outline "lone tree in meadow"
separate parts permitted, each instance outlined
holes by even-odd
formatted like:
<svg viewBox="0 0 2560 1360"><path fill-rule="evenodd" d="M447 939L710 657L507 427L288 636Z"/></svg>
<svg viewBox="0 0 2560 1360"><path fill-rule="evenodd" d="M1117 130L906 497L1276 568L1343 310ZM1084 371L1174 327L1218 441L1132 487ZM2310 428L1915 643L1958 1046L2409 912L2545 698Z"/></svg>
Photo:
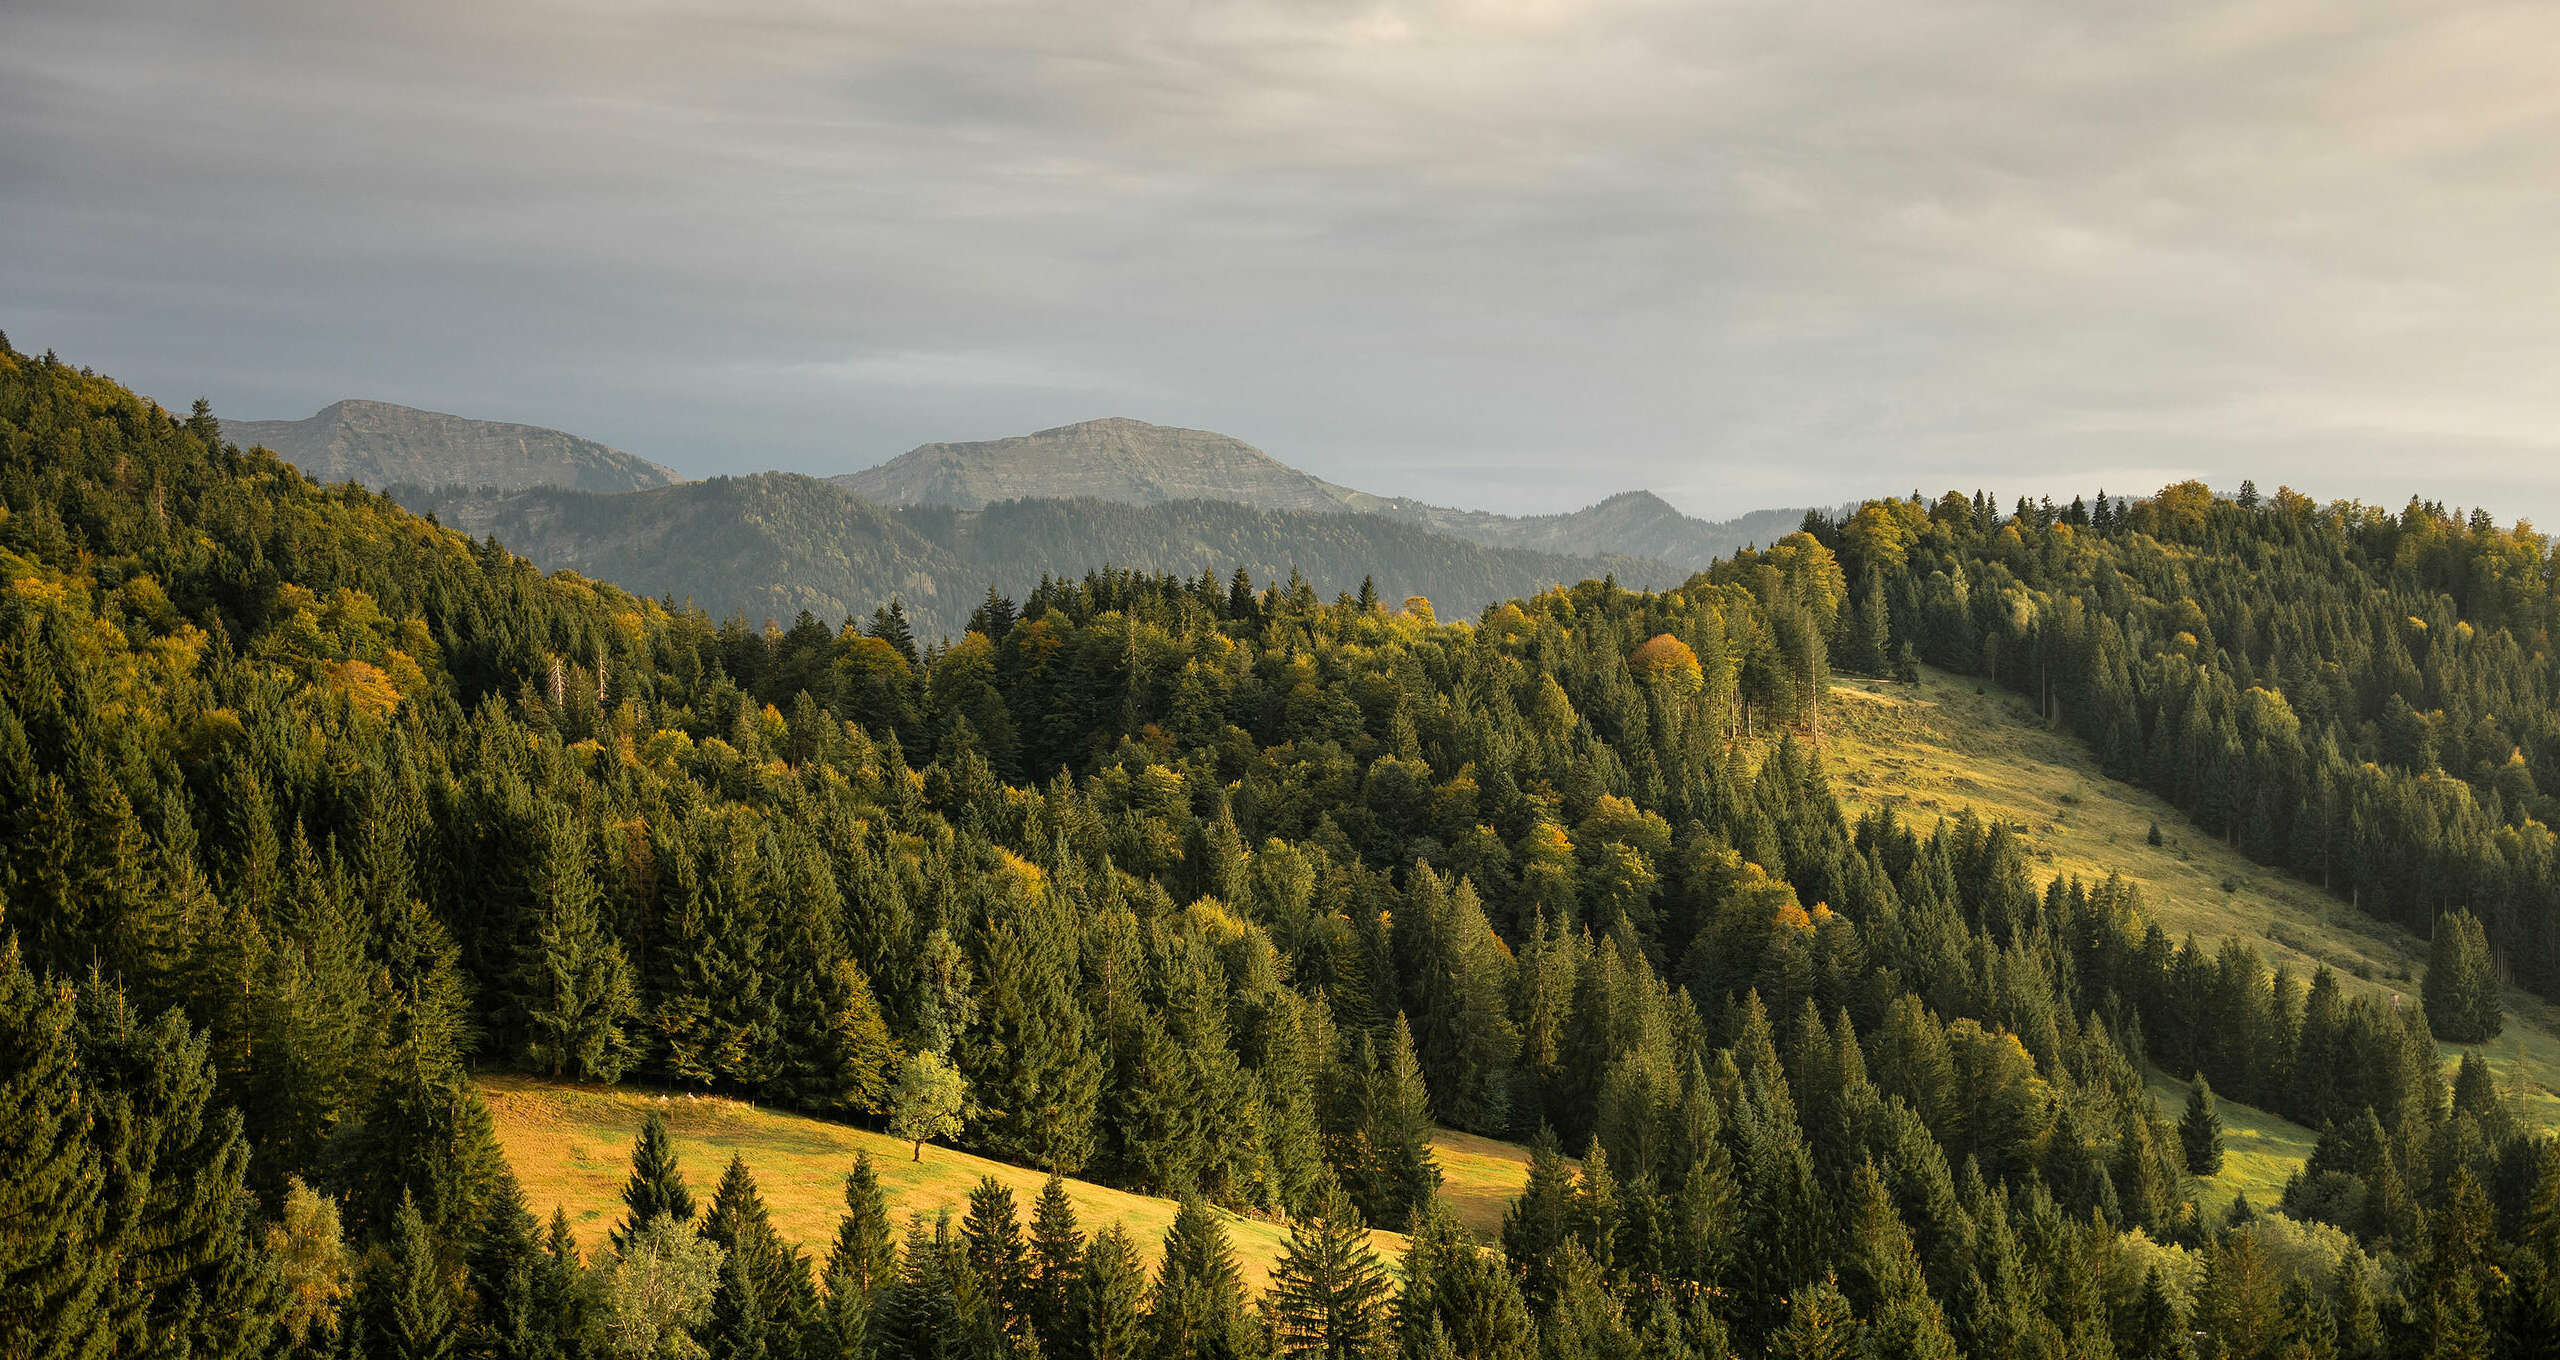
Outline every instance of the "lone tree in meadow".
<svg viewBox="0 0 2560 1360"><path fill-rule="evenodd" d="M890 1131L894 1136L914 1143L912 1159L920 1161L922 1142L947 1137L959 1131L967 1097L967 1083L958 1070L940 1055L925 1049L910 1055L901 1066L890 1096Z"/></svg>
<svg viewBox="0 0 2560 1360"><path fill-rule="evenodd" d="M2223 1164L2222 1127L2209 1083L2202 1073L2198 1073L2191 1087L2186 1107L2178 1128L2179 1136L2189 1170L2200 1178L2217 1175Z"/></svg>
<svg viewBox="0 0 2560 1360"><path fill-rule="evenodd" d="M2422 1003L2431 1030L2437 1038L2458 1043L2479 1043L2499 1035L2503 1022L2498 980L2484 929L2478 918L2467 911L2457 910L2437 917L2428 965L2421 986Z"/></svg>

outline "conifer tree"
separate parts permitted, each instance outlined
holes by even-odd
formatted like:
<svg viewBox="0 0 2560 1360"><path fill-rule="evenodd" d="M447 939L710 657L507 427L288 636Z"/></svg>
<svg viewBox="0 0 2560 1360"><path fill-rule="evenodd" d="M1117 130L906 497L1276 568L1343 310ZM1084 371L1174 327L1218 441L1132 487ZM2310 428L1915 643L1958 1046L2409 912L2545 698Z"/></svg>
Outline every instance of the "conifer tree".
<svg viewBox="0 0 2560 1360"><path fill-rule="evenodd" d="M1848 1302L1834 1282L1824 1280L1797 1290L1786 1300L1785 1322L1771 1335L1767 1354L1774 1360L1848 1360L1859 1353L1860 1336L1857 1321Z"/></svg>
<svg viewBox="0 0 2560 1360"><path fill-rule="evenodd" d="M1959 1354L1938 1302L1930 1295L1917 1252L1873 1162L1862 1163L1852 1180L1847 1228L1849 1235L1842 1288L1853 1307L1869 1320L1863 1343L1866 1354L1898 1360L1956 1360Z"/></svg>
<svg viewBox="0 0 2560 1360"><path fill-rule="evenodd" d="M1430 1147L1431 1126L1428 1099L1409 1028L1399 1015L1381 1051L1365 1035L1360 1039L1350 1107L1344 1119L1350 1139L1339 1145L1334 1162L1362 1213L1381 1223L1401 1223L1436 1190L1440 1175Z"/></svg>
<svg viewBox="0 0 2560 1360"><path fill-rule="evenodd" d="M1347 1198L1336 1188L1315 1215L1294 1220L1263 1307L1282 1355L1319 1357L1323 1360L1369 1360L1387 1336L1387 1303L1391 1288L1384 1266L1368 1243L1366 1230Z"/></svg>
<svg viewBox="0 0 2560 1360"><path fill-rule="evenodd" d="M1062 1178L1052 1172L1036 1201L1031 1217L1029 1315L1044 1356L1066 1356L1072 1344L1072 1322L1077 1285L1083 1273L1084 1239Z"/></svg>
<svg viewBox="0 0 2560 1360"><path fill-rule="evenodd" d="M439 1249L414 1201L405 1199L390 1222L386 1249L369 1272L365 1290L368 1306L366 1336L367 1355L385 1360L444 1360L455 1351L458 1305L439 1260Z"/></svg>
<svg viewBox="0 0 2560 1360"><path fill-rule="evenodd" d="M2424 1012L2435 1037L2457 1043L2479 1043L2495 1037L2504 1026L2497 974L2484 928L2478 918L2467 911L2457 910L2438 916L2421 989Z"/></svg>
<svg viewBox="0 0 2560 1360"><path fill-rule="evenodd" d="M105 1154L110 1207L94 1250L118 1266L110 1295L120 1328L209 1360L261 1354L276 1322L275 1273L252 1229L257 1206L246 1184L250 1158L236 1110L218 1102L208 1043L175 1008L145 1024L123 991L93 978L78 999L78 1046L85 1096L94 1118L92 1140Z"/></svg>
<svg viewBox="0 0 2560 1360"><path fill-rule="evenodd" d="M527 1024L527 1060L552 1075L611 1082L631 1064L636 1050L625 1028L639 1010L629 965L604 924L582 834L567 814L555 812L546 820L530 887L530 934L520 953L514 992Z"/></svg>
<svg viewBox="0 0 2560 1360"><path fill-rule="evenodd" d="M466 1253L468 1296L473 1300L470 1326L463 1342L463 1352L475 1360L551 1360L562 1353L558 1300L547 1296L547 1266L537 1227L512 1172L501 1175L496 1192L486 1207Z"/></svg>
<svg viewBox="0 0 2560 1360"><path fill-rule="evenodd" d="M1009 1187L987 1175L970 1192L961 1232L968 1260L1009 1339L1018 1342L1031 1331L1032 1276L1030 1255L1020 1227L1015 1200Z"/></svg>
<svg viewBox="0 0 2560 1360"><path fill-rule="evenodd" d="M1195 1197L1184 1200L1164 1241L1162 1262L1149 1299L1146 1354L1153 1360L1231 1360L1252 1353L1255 1328L1247 1315L1241 1275L1224 1227L1206 1202Z"/></svg>
<svg viewBox="0 0 2560 1360"><path fill-rule="evenodd" d="M1146 1351L1150 1335L1143 1312L1148 1283L1134 1246L1118 1222L1112 1222L1095 1235L1086 1250L1076 1288L1073 1316L1074 1342L1061 1356L1089 1357L1093 1360L1138 1360Z"/></svg>
<svg viewBox="0 0 2560 1360"><path fill-rule="evenodd" d="M1005 862L988 886L990 918L975 933L980 948L978 1024L961 1047L962 1066L978 1105L975 1139L992 1155L1067 1174L1081 1171L1092 1156L1102 1069L1098 1052L1087 1040L1085 1010L1077 1001L1072 925L1039 870L999 851Z"/></svg>
<svg viewBox="0 0 2560 1360"><path fill-rule="evenodd" d="M860 1358L870 1354L873 1346L872 1327L883 1293L897 1277L897 1243L884 1196L867 1152L860 1152L845 1185L847 1212L840 1218L836 1240L823 1269L827 1295L823 1313L837 1355Z"/></svg>
<svg viewBox="0 0 2560 1360"><path fill-rule="evenodd" d="M117 1263L97 1249L104 1208L94 1147L89 1140L90 1108L82 1098L74 1040L74 1008L68 989L41 986L25 965L14 933L0 939L0 1214L0 1353L38 1360L87 1360L109 1341L106 1293Z"/></svg>
<svg viewBox="0 0 2560 1360"><path fill-rule="evenodd" d="M733 1252L723 1257L712 1296L703 1341L708 1360L776 1360L778 1336L765 1303L756 1271Z"/></svg>
<svg viewBox="0 0 2560 1360"><path fill-rule="evenodd" d="M1516 1265L1483 1249L1437 1198L1421 1214L1404 1261L1405 1284L1394 1305L1397 1348L1406 1360L1419 1360L1445 1353L1494 1360L1530 1360L1536 1349L1536 1330L1514 1271Z"/></svg>
<svg viewBox="0 0 2560 1360"><path fill-rule="evenodd" d="M741 1156L734 1153L702 1224L702 1236L725 1253L722 1273L714 1294L710 1340L735 1355L788 1355L815 1322L815 1305L807 1265L798 1248L782 1240L776 1232L755 1181Z"/></svg>
<svg viewBox="0 0 2560 1360"><path fill-rule="evenodd" d="M2188 1168L2195 1175L2208 1178L2218 1174L2223 1162L2222 1129L2210 1084L2200 1071L2192 1084L2178 1133Z"/></svg>
<svg viewBox="0 0 2560 1360"><path fill-rule="evenodd" d="M622 1223L610 1236L615 1249L620 1250L631 1235L659 1216L667 1217L681 1225L691 1225L697 1207L683 1176L663 1113L653 1108L646 1116L632 1151L632 1170L622 1194L627 1210Z"/></svg>

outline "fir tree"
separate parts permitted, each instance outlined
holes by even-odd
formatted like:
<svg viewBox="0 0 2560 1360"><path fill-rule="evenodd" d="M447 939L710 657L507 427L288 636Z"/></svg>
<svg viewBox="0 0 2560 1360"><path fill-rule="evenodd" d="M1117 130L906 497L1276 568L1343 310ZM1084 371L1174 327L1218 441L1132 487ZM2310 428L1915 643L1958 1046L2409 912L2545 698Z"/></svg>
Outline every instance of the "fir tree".
<svg viewBox="0 0 2560 1360"><path fill-rule="evenodd" d="M2455 1043L2479 1043L2495 1037L2502 1030L2503 1018L2497 973L2484 928L2478 918L2467 911L2457 910L2438 916L2421 989L2424 1012L2436 1037Z"/></svg>
<svg viewBox="0 0 2560 1360"><path fill-rule="evenodd" d="M630 1065L635 1051L625 1026L639 1009L628 963L604 926L582 836L567 815L556 814L546 822L531 887L531 934L521 952L515 990L527 1024L527 1060L553 1075L611 1082Z"/></svg>
<svg viewBox="0 0 2560 1360"><path fill-rule="evenodd" d="M859 1153L845 1184L846 1212L839 1223L835 1242L825 1266L828 1323L841 1354L858 1357L866 1354L871 1320L882 1292L897 1276L897 1243L884 1196L867 1150Z"/></svg>
<svg viewBox="0 0 2560 1360"><path fill-rule="evenodd" d="M1071 1352L1076 1291L1084 1269L1085 1242L1062 1178L1054 1173L1046 1181L1032 1211L1030 1242L1030 1281L1028 1312L1043 1355L1063 1357Z"/></svg>
<svg viewBox="0 0 2560 1360"><path fill-rule="evenodd" d="M1252 1353L1254 1328L1245 1311L1245 1297L1240 1272L1225 1230L1205 1200L1186 1198L1165 1238L1162 1262L1149 1299L1146 1354L1153 1360L1227 1360Z"/></svg>
<svg viewBox="0 0 2560 1360"><path fill-rule="evenodd" d="M610 1236L615 1249L620 1250L632 1234L655 1218L666 1217L681 1225L690 1225L697 1207L681 1171L663 1113L653 1108L645 1118L632 1151L632 1171L624 1187L625 1218Z"/></svg>
<svg viewBox="0 0 2560 1360"><path fill-rule="evenodd" d="M2208 1178L2218 1174L2223 1162L2222 1128L2209 1082L2199 1072L2192 1084L2178 1131L2179 1139L2188 1168L2195 1175Z"/></svg>
<svg viewBox="0 0 2560 1360"><path fill-rule="evenodd" d="M1365 1227L1346 1197L1337 1188L1315 1215L1294 1220L1263 1307L1282 1355L1320 1357L1324 1360L1368 1360L1387 1335L1387 1303L1391 1287L1384 1267L1369 1244Z"/></svg>
<svg viewBox="0 0 2560 1360"><path fill-rule="evenodd" d="M88 1138L90 1111L81 1095L74 1043L72 998L67 989L45 988L29 973L13 935L0 939L0 1224L0 1353L40 1360L86 1360L108 1342L107 1290L117 1263L97 1250L103 1210L95 1151Z"/></svg>
<svg viewBox="0 0 2560 1360"><path fill-rule="evenodd" d="M1002 1330L1016 1342L1030 1332L1033 1281L1029 1252L1022 1235L1012 1191L990 1176L983 1176L970 1193L961 1231L969 1263L999 1316Z"/></svg>
<svg viewBox="0 0 2560 1360"><path fill-rule="evenodd" d="M387 1246L369 1274L365 1292L368 1305L366 1340L368 1355L383 1360L444 1360L454 1353L458 1306L439 1260L439 1249L414 1201L404 1200L389 1225Z"/></svg>
<svg viewBox="0 0 2560 1360"><path fill-rule="evenodd" d="M1087 1248L1076 1288L1073 1318L1074 1342L1061 1355L1103 1360L1136 1360L1146 1352L1150 1334L1143 1312L1148 1284L1135 1248L1120 1225L1114 1221L1096 1234Z"/></svg>

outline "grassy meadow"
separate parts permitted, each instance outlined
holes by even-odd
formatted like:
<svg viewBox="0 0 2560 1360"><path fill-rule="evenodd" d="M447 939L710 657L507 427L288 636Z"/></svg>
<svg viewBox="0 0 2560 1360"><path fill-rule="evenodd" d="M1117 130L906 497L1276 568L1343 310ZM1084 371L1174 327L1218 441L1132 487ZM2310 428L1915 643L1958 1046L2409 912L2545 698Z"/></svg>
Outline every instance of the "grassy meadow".
<svg viewBox="0 0 2560 1360"><path fill-rule="evenodd" d="M2131 785L2110 779L2076 737L2038 722L2026 700L1994 687L1924 668L1918 687L1851 679L1834 685L1825 717L1823 755L1845 810L1852 816L1891 803L1921 833L1969 807L1986 819L2005 820L2028 842L2044 876L2074 874L2096 881L2112 870L2140 886L2147 912L2173 939L2192 934L2206 945L2235 935L2303 978L2325 963L2349 989L2415 1006L2426 943L2280 871L2251 863L2236 850L2199 831L2169 804ZM2489 1060L2529 1121L2560 1128L2560 1008L2510 988L2505 1033L2476 1050ZM2235 1152L2247 1127L2253 1150L2245 1168L2237 1157L2218 1183L2245 1188L2255 1204L2310 1150L2310 1131L2227 1101L2221 1108ZM2147 843L2155 823L2164 843ZM2448 1062L2465 1050L2447 1044Z"/></svg>
<svg viewBox="0 0 2560 1360"><path fill-rule="evenodd" d="M734 1099L545 1081L513 1074L480 1079L502 1145L537 1216L563 1206L582 1245L592 1252L621 1217L621 1193L636 1132L650 1106L665 1111L686 1178L706 1206L732 1154L746 1158L781 1235L823 1258L843 1209L843 1184L858 1152L869 1151L896 1219L948 1210L958 1217L980 1177L990 1175L1012 1188L1025 1221L1046 1177L1035 1171L927 1144L916 1161L909 1144L866 1130L754 1106ZM1446 1194L1459 1217L1488 1241L1497 1233L1503 1208L1527 1180L1527 1150L1514 1145L1444 1131L1436 1141ZM1151 1259L1177 1208L1173 1202L1070 1179L1066 1185L1087 1233L1116 1220ZM1226 1224L1250 1286L1262 1289L1287 1240L1286 1227L1276 1222L1228 1214ZM1406 1243L1401 1234L1380 1231L1370 1235L1383 1255L1398 1259Z"/></svg>

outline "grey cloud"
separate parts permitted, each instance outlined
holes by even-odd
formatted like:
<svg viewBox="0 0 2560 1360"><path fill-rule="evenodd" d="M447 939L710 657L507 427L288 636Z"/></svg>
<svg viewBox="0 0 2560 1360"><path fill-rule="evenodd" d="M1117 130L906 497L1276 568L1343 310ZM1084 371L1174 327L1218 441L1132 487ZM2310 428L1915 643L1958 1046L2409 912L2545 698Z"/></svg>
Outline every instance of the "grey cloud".
<svg viewBox="0 0 2560 1360"><path fill-rule="evenodd" d="M2394 501L2415 490L2560 522L2559 88L2545 74L2560 15L2545 5L1846 3L1181 3L192 5L109 2L0 10L1 326L180 402L202 391L236 416L298 415L350 394L564 426L697 473L781 466L836 472L929 440L986 437L1108 413L1228 430L1335 481L1517 510L1646 485L1701 513L1953 485L2014 491L2137 490L2186 473Z"/></svg>

